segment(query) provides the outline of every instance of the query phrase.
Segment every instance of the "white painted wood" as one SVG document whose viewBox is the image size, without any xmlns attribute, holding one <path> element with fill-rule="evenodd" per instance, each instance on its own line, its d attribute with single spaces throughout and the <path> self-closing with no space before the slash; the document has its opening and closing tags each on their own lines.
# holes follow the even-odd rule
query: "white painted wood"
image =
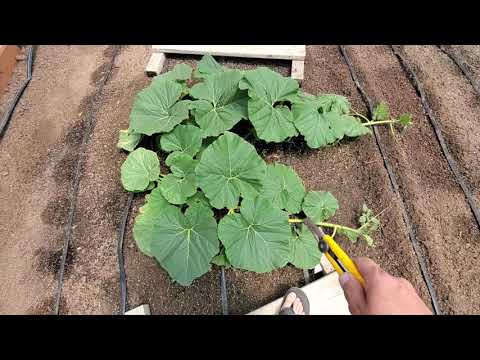
<svg viewBox="0 0 480 360">
<path fill-rule="evenodd" d="M 304 78 L 304 60 L 298 61 L 299 60 L 295 60 L 293 61 L 292 62 L 291 73 L 291 77 L 294 79 L 299 80 L 303 80 Z"/>
<path fill-rule="evenodd" d="M 125 315 L 151 315 L 149 306 L 148 304 L 144 304 L 126 312 Z"/>
<path fill-rule="evenodd" d="M 322 254 L 320 262 L 321 266 L 326 274 L 328 274 L 335 271 L 333 267 L 327 258 L 324 254 Z"/>
<path fill-rule="evenodd" d="M 313 270 L 314 274 L 315 274 L 319 273 L 323 271 L 323 268 L 320 264 L 316 266 L 315 267 Z"/>
<path fill-rule="evenodd" d="M 345 299 L 343 291 L 339 283 L 337 273 L 333 272 L 303 287 L 302 289 L 306 294 L 309 300 L 310 306 L 310 315 L 350 315 L 348 308 L 348 304 Z M 283 301 L 283 297 L 282 297 L 246 315 L 275 315 L 279 313 Z"/>
<path fill-rule="evenodd" d="M 145 71 L 149 76 L 156 75 L 160 74 L 163 68 L 166 58 L 165 54 L 163 53 L 156 53 L 154 52 L 151 56 L 147 65 Z"/>
<path fill-rule="evenodd" d="M 306 45 L 152 45 L 153 53 L 169 53 L 192 54 L 201 55 L 209 53 L 213 56 L 226 56 L 237 57 L 260 58 L 280 59 L 289 60 L 299 60 L 303 61 L 306 55 Z"/>
</svg>

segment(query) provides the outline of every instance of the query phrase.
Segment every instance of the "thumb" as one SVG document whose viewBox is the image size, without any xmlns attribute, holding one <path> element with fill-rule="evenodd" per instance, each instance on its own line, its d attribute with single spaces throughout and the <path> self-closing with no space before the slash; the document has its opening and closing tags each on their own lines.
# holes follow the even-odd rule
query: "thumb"
<svg viewBox="0 0 480 360">
<path fill-rule="evenodd" d="M 354 315 L 358 315 L 363 313 L 366 305 L 366 299 L 363 287 L 361 285 L 350 273 L 346 272 L 340 276 L 339 280 L 345 295 L 347 301 L 349 306 L 350 313 Z"/>
</svg>

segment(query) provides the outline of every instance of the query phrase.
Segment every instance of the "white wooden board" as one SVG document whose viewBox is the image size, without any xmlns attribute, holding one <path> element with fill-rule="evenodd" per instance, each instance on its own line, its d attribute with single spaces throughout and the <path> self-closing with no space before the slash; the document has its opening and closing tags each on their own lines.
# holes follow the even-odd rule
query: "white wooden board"
<svg viewBox="0 0 480 360">
<path fill-rule="evenodd" d="M 348 308 L 348 304 L 345 299 L 343 291 L 339 283 L 337 273 L 333 272 L 309 284 L 305 285 L 302 289 L 306 294 L 310 303 L 310 315 L 350 315 Z M 282 297 L 246 315 L 275 315 L 279 313 L 283 301 L 283 297 Z"/>
<path fill-rule="evenodd" d="M 153 53 L 150 58 L 145 71 L 149 76 L 156 75 L 160 74 L 163 68 L 166 58 L 165 54 L 163 53 Z"/>
<path fill-rule="evenodd" d="M 157 75 L 161 73 L 165 59 L 165 54 L 169 53 L 186 54 L 203 55 L 208 53 L 214 56 L 220 56 L 241 57 L 292 60 L 291 78 L 301 81 L 304 79 L 304 61 L 306 54 L 306 45 L 152 45 L 152 55 L 145 71 L 150 76 Z"/>
<path fill-rule="evenodd" d="M 154 53 L 170 53 L 191 54 L 202 55 L 207 53 L 213 56 L 224 56 L 238 57 L 261 58 L 280 59 L 289 60 L 304 60 L 306 55 L 306 45 L 153 45 L 152 48 Z"/>
<path fill-rule="evenodd" d="M 126 312 L 125 315 L 151 315 L 149 306 L 148 304 L 144 304 L 144 305 L 139 306 Z"/>
<path fill-rule="evenodd" d="M 328 274 L 335 271 L 333 267 L 325 255 L 326 254 L 322 254 L 320 262 L 321 266 L 326 274 Z"/>
</svg>

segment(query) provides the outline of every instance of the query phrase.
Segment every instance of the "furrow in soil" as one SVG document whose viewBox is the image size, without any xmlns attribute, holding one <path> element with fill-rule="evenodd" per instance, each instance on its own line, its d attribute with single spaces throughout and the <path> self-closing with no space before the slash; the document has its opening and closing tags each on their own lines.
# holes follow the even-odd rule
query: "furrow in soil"
<svg viewBox="0 0 480 360">
<path fill-rule="evenodd" d="M 0 265 L 2 296 L 0 303 L 0 313 L 15 314 L 47 314 L 53 311 L 56 277 L 59 267 L 63 244 L 63 231 L 69 208 L 69 193 L 72 187 L 74 165 L 78 159 L 77 148 L 82 141 L 85 100 L 94 93 L 95 87 L 90 80 L 95 71 L 105 60 L 103 54 L 105 46 L 39 46 L 36 56 L 32 80 L 19 102 L 0 146 L 0 162 L 2 166 L 0 186 Z M 70 276 L 76 252 L 72 247 L 66 260 L 65 279 Z M 15 90 L 15 85 L 23 76 L 13 78 L 9 92 Z M 12 97 L 7 94 L 2 99 L 2 110 L 7 106 L 3 103 Z M 24 62 L 17 69 L 24 68 Z"/>
<path fill-rule="evenodd" d="M 478 160 L 480 156 L 480 124 L 478 120 L 480 116 L 480 96 L 449 57 L 434 46 L 407 46 L 403 48 L 407 62 L 412 66 L 425 93 L 426 98 L 435 118 L 439 125 L 449 151 L 456 162 L 462 177 L 466 179 L 466 184 L 474 198 L 473 207 L 480 208 L 480 164 Z M 480 52 L 478 56 L 480 62 Z"/>
<path fill-rule="evenodd" d="M 338 236 L 339 242 L 351 256 L 368 256 L 377 262 L 387 271 L 395 275 L 404 277 L 411 281 L 426 303 L 430 305 L 430 298 L 421 274 L 417 259 L 408 236 L 406 225 L 403 220 L 399 197 L 393 190 L 381 155 L 378 150 L 374 135 L 348 140 L 344 140 L 340 144 L 323 149 L 309 151 L 305 154 L 285 154 L 281 157 L 288 163 L 292 164 L 309 190 L 329 190 L 339 201 L 340 208 L 334 218 L 329 221 L 353 227 L 358 227 L 357 219 L 364 203 L 376 213 L 380 213 L 381 229 L 374 234 L 375 248 L 368 247 L 362 239 L 353 245 L 346 237 Z M 305 80 L 302 88 L 311 94 L 334 93 L 346 96 L 351 100 L 353 109 L 366 115 L 366 107 L 351 77 L 348 67 L 337 46 L 307 46 L 307 52 Z"/>
<path fill-rule="evenodd" d="M 442 312 L 451 314 L 480 312 L 480 301 L 473 295 L 478 291 L 480 284 L 479 276 L 475 261 L 478 257 L 480 249 L 477 239 L 479 235 L 477 226 L 462 190 L 454 179 L 439 145 L 429 121 L 426 117 L 420 99 L 390 47 L 386 46 L 351 46 L 346 49 L 369 96 L 376 102 L 384 100 L 390 104 L 392 115 L 397 116 L 404 112 L 412 113 L 414 121 L 413 125 L 395 140 L 387 129 L 380 129 L 379 133 L 386 145 L 388 155 L 398 179 L 399 190 L 405 201 L 407 210 L 415 227 L 416 237 L 422 248 L 422 253 L 428 262 L 428 269 L 431 274 Z"/>
</svg>

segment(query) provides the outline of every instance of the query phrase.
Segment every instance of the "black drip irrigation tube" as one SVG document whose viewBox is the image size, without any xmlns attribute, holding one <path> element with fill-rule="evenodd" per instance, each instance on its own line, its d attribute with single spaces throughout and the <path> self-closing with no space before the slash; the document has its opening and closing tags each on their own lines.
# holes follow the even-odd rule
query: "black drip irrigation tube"
<svg viewBox="0 0 480 360">
<path fill-rule="evenodd" d="M 120 46 L 116 46 L 113 53 L 106 76 L 98 87 L 94 96 L 90 103 L 91 111 L 88 113 L 85 121 L 86 125 L 83 134 L 82 143 L 79 149 L 79 157 L 75 166 L 73 187 L 69 195 L 69 209 L 67 221 L 64 227 L 64 242 L 57 282 L 57 287 L 55 296 L 54 315 L 58 315 L 63 286 L 63 281 L 66 261 L 70 240 L 72 236 L 72 228 L 75 212 L 81 174 L 83 159 L 83 154 L 85 154 L 85 148 L 89 140 L 90 135 L 94 125 L 95 119 L 95 108 L 94 107 L 98 101 L 105 85 L 107 83 L 111 76 L 115 60 L 119 52 Z"/>
<path fill-rule="evenodd" d="M 480 95 L 480 83 L 476 80 L 472 74 L 472 71 L 469 64 L 462 58 L 456 55 L 450 48 L 443 45 L 438 45 L 439 49 L 449 57 L 458 67 L 464 75 L 467 78 L 478 95 Z"/>
<path fill-rule="evenodd" d="M 14 98 L 8 107 L 1 120 L 0 125 L 0 139 L 2 138 L 5 131 L 14 111 L 16 106 L 29 83 L 32 78 L 33 63 L 35 55 L 36 46 L 31 45 L 28 49 L 26 65 L 27 74 L 27 78 L 17 92 Z"/>
<path fill-rule="evenodd" d="M 441 314 L 440 306 L 439 306 L 436 293 L 425 260 L 422 255 L 419 243 L 416 237 L 413 225 L 406 207 L 405 201 L 400 193 L 396 177 L 388 160 L 387 157 L 384 145 L 376 128 L 373 126 L 373 131 L 377 146 L 383 159 L 393 190 L 399 197 L 404 220 L 406 224 L 409 237 L 418 261 L 422 275 L 427 287 L 435 314 Z M 365 104 L 367 105 L 370 116 L 373 114 L 374 107 L 372 101 L 367 94 L 357 76 L 344 46 L 340 45 L 339 49 L 348 67 L 351 76 Z"/>
<path fill-rule="evenodd" d="M 225 315 L 229 315 L 228 298 L 226 284 L 225 271 L 225 267 L 223 266 L 222 265 L 220 274 L 221 294 L 222 314 Z"/>
<path fill-rule="evenodd" d="M 408 76 L 418 95 L 420 96 L 423 107 L 432 126 L 438 142 L 457 183 L 461 188 L 470 207 L 480 230 L 480 211 L 477 206 L 474 198 L 469 187 L 466 183 L 457 163 L 453 158 L 444 139 L 440 126 L 429 104 L 423 88 L 414 71 L 407 61 L 400 48 L 396 46 L 392 46 L 393 53 L 397 56 L 401 65 Z"/>
<path fill-rule="evenodd" d="M 127 203 L 123 212 L 121 220 L 117 229 L 118 238 L 117 239 L 117 262 L 119 271 L 120 283 L 120 314 L 123 315 L 125 314 L 127 306 L 127 297 L 126 276 L 124 262 L 123 246 L 124 244 L 124 236 L 128 218 L 134 196 L 134 193 L 130 193 L 130 194 L 127 200 Z"/>
</svg>

